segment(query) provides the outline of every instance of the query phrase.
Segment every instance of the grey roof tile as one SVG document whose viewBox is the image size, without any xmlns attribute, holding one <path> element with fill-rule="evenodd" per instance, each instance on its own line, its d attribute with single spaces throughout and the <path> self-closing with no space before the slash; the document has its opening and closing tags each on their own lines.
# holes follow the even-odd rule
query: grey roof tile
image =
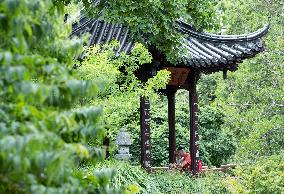
<svg viewBox="0 0 284 194">
<path fill-rule="evenodd" d="M 184 38 L 182 45 L 187 51 L 182 58 L 182 64 L 178 65 L 187 66 L 199 69 L 205 73 L 209 73 L 222 70 L 232 70 L 236 69 L 238 63 L 247 58 L 251 57 L 264 50 L 264 45 L 261 39 L 269 30 L 269 24 L 253 33 L 241 35 L 219 35 L 197 32 L 191 25 L 181 21 L 177 21 L 178 30 L 182 33 L 188 36 L 188 38 Z M 84 33 L 89 33 L 91 36 L 88 45 L 99 44 L 104 44 L 114 39 L 119 40 L 120 45 L 115 52 L 117 57 L 121 52 L 130 53 L 134 47 L 135 41 L 130 29 L 126 26 L 119 24 L 112 24 L 96 19 L 89 19 L 85 16 L 82 16 L 78 22 L 73 24 L 73 28 L 71 36 L 80 36 Z M 83 53 L 82 57 L 84 57 Z"/>
</svg>

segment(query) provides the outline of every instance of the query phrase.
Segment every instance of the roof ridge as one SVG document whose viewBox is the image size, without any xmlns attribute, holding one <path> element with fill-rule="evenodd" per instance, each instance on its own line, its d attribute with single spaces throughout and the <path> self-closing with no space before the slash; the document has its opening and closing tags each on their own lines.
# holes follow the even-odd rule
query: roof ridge
<svg viewBox="0 0 284 194">
<path fill-rule="evenodd" d="M 175 23 L 177 23 L 179 28 L 183 33 L 187 34 L 191 37 L 193 37 L 197 38 L 201 40 L 207 41 L 218 42 L 232 42 L 232 41 L 236 42 L 251 41 L 256 40 L 262 37 L 267 34 L 270 28 L 270 24 L 268 23 L 262 28 L 261 28 L 254 32 L 246 34 L 236 35 L 218 35 L 209 33 L 201 32 L 197 32 L 192 25 L 189 24 L 180 20 L 179 20 Z"/>
</svg>

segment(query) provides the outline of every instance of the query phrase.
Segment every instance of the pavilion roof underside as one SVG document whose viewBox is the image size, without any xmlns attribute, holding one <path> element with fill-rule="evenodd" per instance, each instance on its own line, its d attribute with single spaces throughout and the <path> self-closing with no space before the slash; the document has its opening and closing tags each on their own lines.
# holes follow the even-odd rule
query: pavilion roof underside
<svg viewBox="0 0 284 194">
<path fill-rule="evenodd" d="M 186 66 L 200 70 L 201 72 L 208 73 L 224 70 L 235 70 L 238 63 L 245 59 L 250 58 L 263 51 L 264 49 L 264 45 L 261 39 L 269 30 L 269 25 L 266 26 L 251 34 L 239 35 L 218 35 L 206 33 L 201 33 L 194 30 L 191 25 L 181 21 L 177 21 L 177 26 L 180 31 L 189 37 L 184 39 L 182 44 L 186 52 L 182 57 L 182 63 L 176 65 Z M 79 22 L 73 24 L 72 36 L 79 36 L 85 33 L 91 34 L 88 45 L 89 46 L 96 44 L 104 44 L 114 39 L 119 41 L 120 45 L 115 52 L 117 56 L 122 52 L 126 52 L 128 54 L 134 48 L 135 40 L 128 27 L 120 24 L 112 24 L 95 19 L 90 19 L 82 16 Z"/>
</svg>

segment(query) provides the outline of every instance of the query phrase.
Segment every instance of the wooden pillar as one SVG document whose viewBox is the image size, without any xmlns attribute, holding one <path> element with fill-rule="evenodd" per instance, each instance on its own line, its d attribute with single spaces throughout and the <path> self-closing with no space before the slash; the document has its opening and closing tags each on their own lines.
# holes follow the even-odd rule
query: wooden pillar
<svg viewBox="0 0 284 194">
<path fill-rule="evenodd" d="M 190 76 L 189 83 L 189 93 L 190 113 L 190 149 L 191 159 L 192 163 L 191 168 L 192 173 L 195 174 L 197 173 L 199 168 L 198 167 L 199 156 L 198 145 L 197 143 L 199 138 L 198 137 L 198 98 L 197 94 L 196 87 L 198 76 L 199 75 L 195 72 L 192 72 Z"/>
<path fill-rule="evenodd" d="M 141 97 L 140 100 L 140 123 L 141 133 L 140 131 L 141 137 L 141 163 L 142 167 L 146 169 L 150 169 L 151 168 L 151 164 L 150 139 L 150 103 L 148 99 L 144 97 Z"/>
<path fill-rule="evenodd" d="M 175 150 L 176 152 L 176 139 L 175 122 L 175 97 L 176 89 L 168 88 L 167 89 L 168 109 L 168 117 L 169 135 L 169 163 L 176 163 Z"/>
</svg>

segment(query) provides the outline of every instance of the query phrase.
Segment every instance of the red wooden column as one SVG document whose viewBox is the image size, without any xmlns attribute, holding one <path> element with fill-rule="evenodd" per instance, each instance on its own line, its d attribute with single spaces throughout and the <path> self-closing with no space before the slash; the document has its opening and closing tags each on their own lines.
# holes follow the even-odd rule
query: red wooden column
<svg viewBox="0 0 284 194">
<path fill-rule="evenodd" d="M 189 94 L 190 114 L 190 151 L 192 164 L 191 167 L 192 173 L 195 174 L 198 172 L 198 164 L 199 156 L 198 145 L 197 143 L 199 138 L 198 137 L 198 98 L 197 94 L 196 87 L 198 76 L 199 75 L 195 72 L 192 72 L 189 79 Z"/>
<path fill-rule="evenodd" d="M 150 169 L 151 168 L 151 164 L 150 139 L 150 103 L 148 99 L 144 97 L 141 97 L 140 100 L 140 125 L 141 133 L 140 131 L 141 137 L 141 163 L 142 167 L 146 169 Z"/>
<path fill-rule="evenodd" d="M 168 101 L 168 116 L 169 134 L 169 163 L 176 163 L 175 150 L 176 152 L 176 139 L 175 122 L 175 97 L 176 89 L 168 87 L 166 92 Z"/>
</svg>

